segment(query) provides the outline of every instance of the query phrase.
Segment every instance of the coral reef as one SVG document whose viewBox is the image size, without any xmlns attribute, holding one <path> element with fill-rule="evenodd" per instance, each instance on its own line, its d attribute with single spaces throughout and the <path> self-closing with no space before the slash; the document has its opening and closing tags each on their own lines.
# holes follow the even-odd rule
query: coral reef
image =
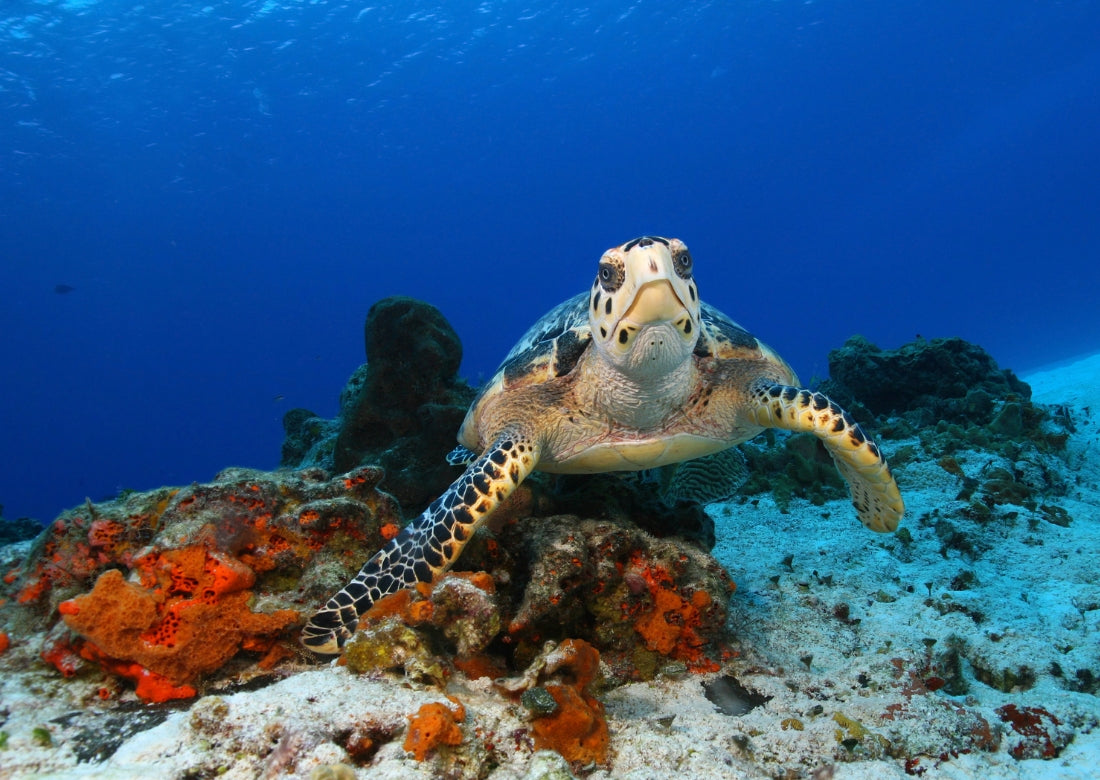
<svg viewBox="0 0 1100 780">
<path fill-rule="evenodd" d="M 663 672 L 714 672 L 728 656 L 724 630 L 726 604 L 734 586 L 725 573 L 709 556 L 690 545 L 655 538 L 630 524 L 565 516 L 528 519 L 476 535 L 458 564 L 460 570 L 450 572 L 434 583 L 385 597 L 368 610 L 344 654 L 348 668 L 359 673 L 398 670 L 417 681 L 440 683 L 457 667 L 473 678 L 527 668 L 542 651 L 546 642 L 584 640 L 601 655 L 608 684 L 651 679 Z"/>
<path fill-rule="evenodd" d="M 316 466 L 270 473 L 230 468 L 209 484 L 136 493 L 66 511 L 35 540 L 4 552 L 0 620 L 0 691 L 9 702 L 8 671 L 17 670 L 56 714 L 12 735 L 24 769 L 65 748 L 77 760 L 143 767 L 163 745 L 186 744 L 171 760 L 187 776 L 350 777 L 395 771 L 411 777 L 608 777 L 691 771 L 701 776 L 794 777 L 853 761 L 918 777 L 949 761 L 961 775 L 987 752 L 1017 759 L 1067 759 L 1096 722 L 1085 701 L 1098 690 L 1093 634 L 1097 600 L 1091 583 L 1066 603 L 1028 593 L 1026 559 L 994 559 L 997 545 L 1026 534 L 1037 547 L 1082 529 L 1086 515 L 1058 463 L 1072 423 L 1067 413 L 1030 403 L 1026 389 L 971 346 L 942 339 L 886 353 L 856 340 L 847 345 L 866 371 L 882 373 L 859 412 L 894 437 L 916 433 L 891 459 L 915 488 L 952 489 L 912 514 L 901 532 L 864 543 L 845 535 L 835 506 L 812 510 L 845 493 L 830 460 L 811 438 L 777 436 L 699 468 L 593 478 L 534 476 L 470 542 L 455 572 L 378 601 L 363 619 L 339 666 L 309 669 L 281 662 L 292 652 L 297 614 L 320 604 L 402 525 L 395 499 L 378 490 L 383 469 L 361 465 L 338 477 Z M 458 415 L 457 344 L 441 318 L 408 299 L 390 299 L 374 309 L 367 325 L 369 362 L 352 377 L 337 421 L 296 409 L 287 415 L 286 462 L 334 464 L 337 455 L 386 463 L 432 498 L 457 472 L 443 462 Z M 744 587 L 731 605 L 732 581 L 709 554 L 715 527 L 698 503 L 739 487 L 737 501 L 759 503 L 760 514 L 728 505 L 711 509 L 726 527 L 716 552 Z M 998 599 L 1053 625 L 1017 632 L 985 588 L 1008 570 L 1020 581 L 1018 597 Z M 901 382 L 909 391 L 942 369 L 962 378 L 891 405 Z M 400 377 L 413 354 L 435 373 L 404 398 Z M 200 696 L 182 720 L 148 703 Z M 1002 647 L 1030 641 L 1036 650 L 1006 658 Z M 163 733 L 122 745 L 131 734 L 150 727 Z M 863 398 L 864 379 L 838 371 Z M 1056 649 L 1038 649 L 1046 634 L 1058 638 Z M 424 328 L 424 343 L 401 328 Z"/>
<path fill-rule="evenodd" d="M 967 503 L 940 516 L 915 518 L 918 523 L 932 527 L 943 542 L 944 553 L 952 549 L 974 558 L 989 542 L 972 532 L 1017 520 L 1021 506 L 1032 516 L 1028 523 L 1043 522 L 1066 526 L 1074 521 L 1068 510 L 1051 500 L 1066 494 L 1070 486 L 1064 476 L 1066 442 L 1076 427 L 1066 407 L 1038 405 L 1031 400 L 1031 388 L 1008 369 L 1001 369 L 985 350 L 957 338 L 918 340 L 894 350 L 883 350 L 857 336 L 829 354 L 830 376 L 821 389 L 866 422 L 886 441 L 907 439 L 889 458 L 895 468 L 915 459 L 933 462 L 957 484 L 956 499 Z M 780 507 L 787 498 L 783 481 L 774 493 Z M 814 483 L 824 485 L 823 474 L 815 474 Z"/>
<path fill-rule="evenodd" d="M 980 347 L 958 338 L 918 339 L 895 350 L 883 350 L 860 336 L 853 336 L 840 348 L 829 352 L 829 379 L 822 384 L 821 390 L 854 414 L 856 409 L 866 409 L 871 415 L 880 416 L 918 411 L 925 417 L 917 422 L 927 425 L 940 421 L 988 423 L 993 411 L 993 400 L 1014 396 L 1025 401 L 1030 399 L 1030 388 L 1011 371 L 1000 369 L 992 357 Z"/>
<path fill-rule="evenodd" d="M 456 475 L 444 458 L 455 445 L 454 438 L 475 392 L 457 373 L 463 353 L 459 339 L 450 324 L 434 306 L 408 297 L 389 297 L 375 303 L 368 313 L 364 328 L 366 363 L 356 370 L 341 394 L 339 418 L 329 422 L 304 409 L 291 410 L 283 417 L 286 434 L 281 465 L 292 467 L 315 465 L 340 473 L 364 464 L 379 465 L 386 471 L 384 489 L 396 497 L 407 513 L 416 514 L 443 491 Z"/>
<path fill-rule="evenodd" d="M 875 429 L 884 438 L 905 438 L 919 431 L 923 442 L 935 442 L 943 455 L 969 445 L 1006 454 L 1018 453 L 1021 447 L 1030 446 L 1045 452 L 1062 452 L 1073 425 L 1064 409 L 1046 409 L 1031 402 L 1031 388 L 1008 369 L 1001 369 L 984 349 L 958 338 L 918 339 L 895 350 L 883 350 L 856 335 L 841 348 L 829 353 L 830 378 L 823 382 L 820 389 L 850 411 L 858 419 L 875 421 Z"/>
<path fill-rule="evenodd" d="M 0 545 L 6 545 L 35 538 L 42 530 L 42 525 L 36 521 L 25 517 L 10 519 L 3 517 L 3 506 L 0 504 Z"/>
<path fill-rule="evenodd" d="M 39 654 L 68 677 L 81 672 L 87 660 L 136 683 L 138 695 L 150 701 L 196 695 L 195 683 L 243 650 L 258 654 L 262 665 L 271 665 L 292 652 L 278 643 L 298 621 L 299 610 L 312 608 L 351 576 L 361 563 L 362 550 L 382 545 L 385 529 L 400 520 L 394 499 L 374 488 L 382 477 L 381 469 L 364 467 L 334 479 L 320 469 L 270 473 L 241 469 L 224 470 L 212 483 L 129 494 L 112 502 L 86 505 L 62 514 L 35 540 L 21 564 L 8 570 L 3 587 L 10 601 L 0 606 L 0 624 L 12 637 L 54 627 Z"/>
<path fill-rule="evenodd" d="M 908 438 L 919 434 L 922 444 L 937 458 L 971 446 L 995 452 L 1017 461 L 1030 452 L 1055 453 L 1062 451 L 1073 424 L 1061 409 L 1048 410 L 1031 402 L 1031 389 L 1010 370 L 1000 368 L 984 349 L 958 338 L 918 339 L 895 350 L 883 350 L 860 336 L 853 336 L 840 348 L 829 352 L 829 376 L 818 388 L 883 440 Z M 846 491 L 824 447 L 814 437 L 767 431 L 759 439 L 740 445 L 750 464 L 749 478 L 738 494 L 742 503 L 762 493 L 772 493 L 779 508 L 786 510 L 794 498 L 805 498 L 815 505 L 844 496 Z M 889 454 L 894 468 L 916 453 L 909 450 Z"/>
</svg>

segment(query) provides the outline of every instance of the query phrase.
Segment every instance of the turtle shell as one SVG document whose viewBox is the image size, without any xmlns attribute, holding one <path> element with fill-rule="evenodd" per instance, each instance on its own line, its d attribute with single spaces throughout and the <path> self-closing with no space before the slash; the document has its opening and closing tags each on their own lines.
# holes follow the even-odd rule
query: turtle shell
<svg viewBox="0 0 1100 780">
<path fill-rule="evenodd" d="M 702 324 L 700 337 L 693 353 L 699 357 L 711 357 L 719 359 L 743 359 L 752 357 L 760 351 L 761 343 L 746 330 L 723 313 L 705 302 L 701 302 L 700 311 Z"/>
<path fill-rule="evenodd" d="M 588 295 L 587 291 L 566 300 L 545 314 L 527 331 L 513 347 L 492 377 L 480 390 L 473 402 L 458 435 L 459 443 L 473 451 L 479 451 L 477 420 L 481 408 L 486 399 L 515 389 L 536 385 L 569 373 L 591 343 L 591 333 L 587 315 Z"/>
<path fill-rule="evenodd" d="M 572 370 L 592 341 L 587 310 L 588 293 L 582 293 L 561 303 L 538 320 L 515 345 L 505 358 L 486 389 L 500 385 L 503 390 L 533 385 L 567 374 Z"/>
<path fill-rule="evenodd" d="M 592 342 L 587 309 L 589 296 L 587 291 L 566 300 L 541 317 L 517 342 L 498 368 L 493 377 L 482 389 L 472 406 L 488 395 L 542 383 L 569 374 Z M 759 353 L 762 345 L 751 334 L 720 311 L 706 303 L 701 303 L 701 334 L 695 350 L 696 356 L 722 359 L 747 358 Z"/>
<path fill-rule="evenodd" d="M 570 374 L 592 343 L 588 314 L 589 293 L 585 292 L 564 301 L 542 317 L 525 333 L 508 354 L 490 381 L 483 386 L 472 404 L 458 436 L 459 443 L 476 452 L 485 444 L 478 429 L 478 418 L 487 399 L 522 388 L 534 386 Z M 782 366 L 793 378 L 794 374 L 777 354 L 720 311 L 704 302 L 700 304 L 700 336 L 694 351 L 696 358 L 723 360 L 762 360 Z"/>
</svg>

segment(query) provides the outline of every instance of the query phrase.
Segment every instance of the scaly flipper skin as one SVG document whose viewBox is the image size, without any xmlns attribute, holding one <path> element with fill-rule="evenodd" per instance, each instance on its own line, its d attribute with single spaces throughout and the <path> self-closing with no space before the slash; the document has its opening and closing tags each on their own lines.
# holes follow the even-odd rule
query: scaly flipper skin
<svg viewBox="0 0 1100 780">
<path fill-rule="evenodd" d="M 764 427 L 811 433 L 821 439 L 830 453 L 839 471 L 848 483 L 854 506 L 863 524 L 875 532 L 891 532 L 895 530 L 904 512 L 904 504 L 895 480 L 877 445 L 865 434 L 851 416 L 823 394 L 761 380 L 751 387 L 749 417 L 757 424 Z"/>
<path fill-rule="evenodd" d="M 316 655 L 336 655 L 354 632 L 361 616 L 379 599 L 420 582 L 430 582 L 450 567 L 476 529 L 515 489 L 533 471 L 538 459 L 538 446 L 534 440 L 518 431 L 506 431 L 479 457 L 474 460 L 448 490 L 368 561 L 350 583 L 331 598 L 310 620 L 302 631 L 301 643 Z"/>
</svg>

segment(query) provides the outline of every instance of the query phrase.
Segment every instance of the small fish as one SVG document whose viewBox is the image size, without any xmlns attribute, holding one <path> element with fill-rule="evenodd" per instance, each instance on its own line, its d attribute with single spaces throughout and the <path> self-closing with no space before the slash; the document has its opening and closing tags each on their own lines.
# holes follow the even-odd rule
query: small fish
<svg viewBox="0 0 1100 780">
<path fill-rule="evenodd" d="M 282 394 L 274 395 L 273 402 L 277 403 L 282 401 L 285 400 L 285 395 Z"/>
<path fill-rule="evenodd" d="M 76 288 L 67 284 L 55 284 L 54 291 L 56 294 L 63 295 L 73 292 Z"/>
</svg>

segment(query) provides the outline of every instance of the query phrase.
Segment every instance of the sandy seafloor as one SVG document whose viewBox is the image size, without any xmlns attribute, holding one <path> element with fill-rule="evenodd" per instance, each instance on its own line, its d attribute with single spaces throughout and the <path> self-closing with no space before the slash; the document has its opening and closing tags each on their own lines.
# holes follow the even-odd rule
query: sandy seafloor
<svg viewBox="0 0 1100 780">
<path fill-rule="evenodd" d="M 947 549 L 934 529 L 936 518 L 957 507 L 958 480 L 930 459 L 916 458 L 896 471 L 908 508 L 905 521 L 913 542 L 863 531 L 844 500 L 817 507 L 798 502 L 784 515 L 765 497 L 758 505 L 720 504 L 710 507 L 719 528 L 715 555 L 738 584 L 731 603 L 730 627 L 739 656 L 728 670 L 748 688 L 771 699 L 740 715 L 722 713 L 704 694 L 702 677 L 691 675 L 620 687 L 603 695 L 611 733 L 611 766 L 590 773 L 592 778 L 745 778 L 768 777 L 902 778 L 910 776 L 887 749 L 921 757 L 909 770 L 926 778 L 1100 778 L 1100 696 L 1070 690 L 1076 669 L 1100 670 L 1100 411 L 1090 409 L 1100 378 L 1099 355 L 1026 377 L 1038 402 L 1070 405 L 1077 428 L 1069 443 L 1069 464 L 1060 466 L 1069 492 L 1052 500 L 1073 518 L 1068 528 L 1048 522 L 1021 506 L 1014 517 L 966 529 L 977 552 L 969 557 Z M 9 741 L 0 754 L 1 777 L 307 777 L 319 765 L 342 761 L 342 751 L 328 739 L 335 732 L 373 723 L 401 728 L 424 701 L 444 701 L 442 691 L 394 679 L 359 679 L 342 668 L 299 666 L 283 680 L 259 690 L 223 696 L 227 710 L 208 697 L 184 706 L 159 725 L 128 738 L 105 763 L 77 763 L 66 736 L 65 715 L 81 708 L 79 684 L 42 673 L 7 675 L 0 684 L 0 707 Z M 467 683 L 459 676 L 448 689 L 466 705 L 466 745 L 509 744 L 524 725 L 521 711 L 483 683 Z M 1009 753 L 1023 739 L 998 718 L 996 709 L 1008 704 L 1043 709 L 1060 721 L 1042 720 L 1054 741 L 1072 739 L 1055 759 L 1014 759 Z M 420 764 L 403 751 L 401 731 L 355 774 L 369 779 L 438 777 L 446 767 L 430 759 Z M 949 645 L 960 649 L 964 694 L 913 692 L 910 673 Z M 559 758 L 520 747 L 495 756 L 492 779 L 570 777 Z M 1034 671 L 1034 685 L 1005 692 L 975 680 L 975 667 Z M 1003 733 L 997 750 L 954 751 L 978 717 Z M 979 477 L 994 456 L 977 452 L 956 454 L 967 475 Z M 52 746 L 36 744 L 32 728 L 51 723 Z M 974 574 L 968 588 L 950 588 L 964 569 Z M 847 620 L 837 619 L 836 605 L 848 604 Z M 888 453 L 906 444 L 889 442 Z"/>
</svg>

